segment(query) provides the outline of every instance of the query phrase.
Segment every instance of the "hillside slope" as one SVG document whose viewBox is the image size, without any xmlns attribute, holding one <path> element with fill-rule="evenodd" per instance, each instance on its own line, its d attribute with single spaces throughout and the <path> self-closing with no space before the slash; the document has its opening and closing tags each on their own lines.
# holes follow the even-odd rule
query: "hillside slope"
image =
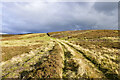
<svg viewBox="0 0 120 80">
<path fill-rule="evenodd" d="M 13 78 L 28 79 L 32 80 L 34 78 L 49 78 L 47 79 L 53 78 L 58 79 L 62 78 L 67 79 L 72 78 L 76 78 L 94 79 L 98 78 L 107 80 L 116 80 L 120 79 L 119 72 L 119 60 L 120 52 L 119 54 L 120 46 L 120 38 L 118 34 L 119 31 L 115 30 L 81 30 L 79 31 L 64 31 L 60 32 L 40 33 L 33 34 L 13 35 L 4 35 L 1 40 L 2 42 L 2 62 L 0 63 L 2 68 L 2 75 L 3 79 L 8 78 Z"/>
</svg>

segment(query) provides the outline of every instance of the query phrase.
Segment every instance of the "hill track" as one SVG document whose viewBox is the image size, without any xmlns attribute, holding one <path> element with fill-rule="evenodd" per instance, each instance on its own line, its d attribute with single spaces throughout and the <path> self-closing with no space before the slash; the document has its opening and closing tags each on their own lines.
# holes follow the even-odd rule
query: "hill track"
<svg viewBox="0 0 120 80">
<path fill-rule="evenodd" d="M 79 52 L 73 48 L 62 41 L 60 40 L 56 40 L 62 45 L 64 49 L 65 61 L 64 59 L 65 64 L 64 62 L 64 68 L 66 68 L 64 74 L 63 72 L 63 76 L 65 73 L 66 75 L 62 77 L 66 77 L 69 78 L 71 76 L 73 78 L 102 78 L 106 79 L 106 78 L 103 73 L 94 66 L 94 64 L 93 64 L 88 60 Z"/>
<path fill-rule="evenodd" d="M 114 70 L 116 71 L 118 68 L 119 67 L 115 67 L 116 69 L 113 69 L 114 67 L 111 63 L 106 63 L 106 65 L 103 65 L 101 62 L 100 64 L 98 60 L 99 59 L 101 61 L 101 59 L 98 58 L 98 59 L 97 59 L 94 58 L 95 53 L 91 53 L 89 50 L 83 49 L 83 48 L 79 46 L 68 42 L 69 41 L 59 40 L 57 38 L 57 41 L 61 43 L 64 47 L 65 48 L 66 48 L 68 52 L 69 50 L 69 55 L 72 55 L 72 59 L 76 62 L 77 65 L 79 65 L 77 72 L 77 76 L 78 74 L 82 74 L 78 76 L 80 77 L 91 78 L 101 78 L 113 80 L 118 80 L 119 78 L 119 76 L 117 72 L 113 72 L 115 71 Z M 110 66 L 110 65 L 113 67 L 104 67 L 104 66 L 108 65 L 106 66 Z M 98 56 L 101 57 L 105 57 L 103 56 Z M 115 66 L 119 66 L 117 65 L 115 64 Z M 109 62 L 109 57 L 108 60 Z M 83 76 L 86 75 L 88 76 Z"/>
</svg>

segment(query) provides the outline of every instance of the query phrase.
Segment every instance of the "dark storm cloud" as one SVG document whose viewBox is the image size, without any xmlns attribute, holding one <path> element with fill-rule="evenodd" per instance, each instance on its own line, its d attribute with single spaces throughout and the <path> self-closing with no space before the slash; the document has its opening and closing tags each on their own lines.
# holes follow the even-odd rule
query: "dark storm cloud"
<svg viewBox="0 0 120 80">
<path fill-rule="evenodd" d="M 16 33 L 35 32 L 48 32 L 57 31 L 74 30 L 93 29 L 117 29 L 117 7 L 113 7 L 116 6 L 116 3 L 96 3 L 92 2 L 94 3 L 72 2 L 67 2 L 61 3 L 63 2 L 57 3 L 51 3 L 53 2 L 47 3 L 43 2 L 39 3 L 35 2 L 27 3 L 23 3 L 23 2 L 21 3 L 3 3 L 3 16 L 2 14 L 3 20 L 2 18 L 3 26 L 3 32 L 6 33 Z M 111 15 L 107 15 L 107 10 L 109 13 L 113 13 Z M 108 5 L 109 5 L 109 7 L 105 6 Z M 101 6 L 103 7 L 100 7 Z M 109 8 L 110 7 L 112 8 Z M 104 12 L 106 13 L 103 13 Z"/>
<path fill-rule="evenodd" d="M 111 14 L 113 11 L 116 12 L 114 11 L 118 9 L 118 2 L 108 2 L 110 3 L 106 2 L 98 2 L 100 3 L 96 2 L 93 7 L 94 7 L 96 11 L 101 12 L 108 14 Z"/>
</svg>

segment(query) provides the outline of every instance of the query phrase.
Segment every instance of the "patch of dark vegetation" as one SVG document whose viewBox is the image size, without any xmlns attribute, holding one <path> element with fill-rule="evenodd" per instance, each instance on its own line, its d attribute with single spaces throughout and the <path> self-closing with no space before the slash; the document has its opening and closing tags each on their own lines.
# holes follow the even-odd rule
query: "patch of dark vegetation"
<svg viewBox="0 0 120 80">
<path fill-rule="evenodd" d="M 113 73 L 114 74 L 110 73 L 106 73 L 105 76 L 110 80 L 120 80 L 120 78 L 118 78 L 118 75 Z"/>
<path fill-rule="evenodd" d="M 0 36 L 5 37 L 10 37 L 15 35 L 9 34 L 4 34 L 0 35 Z"/>
<path fill-rule="evenodd" d="M 120 42 L 111 42 L 107 41 L 109 42 L 105 41 L 107 42 L 103 41 L 102 42 L 96 41 L 91 41 L 93 42 L 85 41 L 81 41 L 77 40 L 79 41 L 73 41 L 74 44 L 82 46 L 82 47 L 91 49 L 91 45 L 96 45 L 94 46 L 98 49 L 102 49 L 100 48 L 104 47 L 117 49 L 120 49 Z"/>
<path fill-rule="evenodd" d="M 68 51 L 64 53 L 66 55 L 63 55 L 67 58 L 71 58 L 72 55 L 71 52 Z"/>
<path fill-rule="evenodd" d="M 92 44 L 103 47 L 111 48 L 120 49 L 120 42 L 91 42 Z"/>
<path fill-rule="evenodd" d="M 65 74 L 68 70 L 70 70 L 76 73 L 77 74 L 78 67 L 79 67 L 73 59 L 68 59 L 64 61 L 64 66 L 63 70 Z"/>
<path fill-rule="evenodd" d="M 27 77 L 28 77 L 29 73 L 29 71 L 25 71 L 21 72 L 20 78 L 23 79 Z"/>
</svg>

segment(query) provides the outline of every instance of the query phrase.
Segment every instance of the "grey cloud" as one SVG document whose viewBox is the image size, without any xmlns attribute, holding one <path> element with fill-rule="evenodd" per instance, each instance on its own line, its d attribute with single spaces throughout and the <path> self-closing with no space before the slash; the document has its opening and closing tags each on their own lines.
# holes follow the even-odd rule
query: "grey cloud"
<svg viewBox="0 0 120 80">
<path fill-rule="evenodd" d="M 80 29 L 78 30 L 89 29 L 117 29 L 117 16 L 115 12 L 118 12 L 116 11 L 112 14 L 111 15 L 103 14 L 103 11 L 107 11 L 107 6 L 104 6 L 105 9 L 97 7 L 100 6 L 101 3 L 84 3 L 78 2 L 72 3 L 74 2 L 58 3 L 38 3 L 32 2 L 34 3 L 4 3 L 3 6 L 3 32 L 8 33 L 16 33 L 33 32 L 47 32 L 58 31 L 69 30 L 73 30 Z M 108 12 L 112 12 L 110 11 L 115 9 L 112 9 Z M 111 2 L 110 5 L 112 5 Z M 107 4 L 109 4 L 108 2 Z"/>
<path fill-rule="evenodd" d="M 96 2 L 93 7 L 93 9 L 94 7 L 96 11 L 106 13 L 107 14 L 111 14 L 114 10 L 114 13 L 116 9 L 117 11 L 118 7 L 118 2 Z"/>
</svg>

